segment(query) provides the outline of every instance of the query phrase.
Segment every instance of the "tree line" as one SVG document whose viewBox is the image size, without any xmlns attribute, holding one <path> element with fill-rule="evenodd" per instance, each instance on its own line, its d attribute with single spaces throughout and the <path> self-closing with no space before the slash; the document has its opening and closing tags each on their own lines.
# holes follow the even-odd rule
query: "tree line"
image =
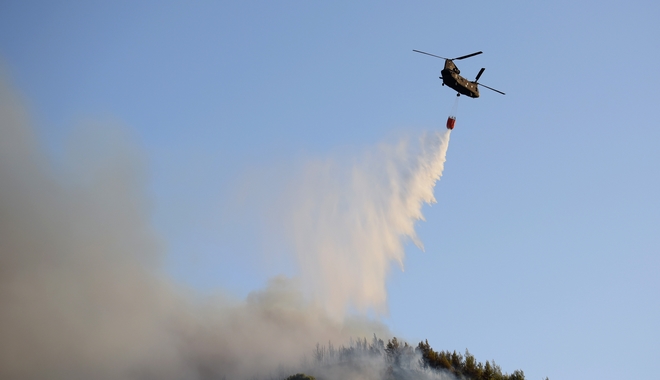
<svg viewBox="0 0 660 380">
<path fill-rule="evenodd" d="M 499 366 L 493 360 L 493 364 L 486 360 L 485 364 L 478 362 L 472 354 L 466 349 L 465 355 L 456 352 L 442 351 L 437 352 L 432 349 L 427 340 L 419 343 L 416 349 L 422 356 L 423 365 L 434 369 L 447 371 L 452 373 L 458 378 L 463 378 L 471 380 L 525 380 L 523 370 L 516 370 L 510 374 L 504 374 Z"/>
</svg>

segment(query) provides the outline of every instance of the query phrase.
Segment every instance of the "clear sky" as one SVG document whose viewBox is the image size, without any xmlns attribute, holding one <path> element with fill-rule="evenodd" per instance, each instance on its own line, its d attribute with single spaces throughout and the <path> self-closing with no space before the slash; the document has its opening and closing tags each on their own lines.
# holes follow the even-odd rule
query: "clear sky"
<svg viewBox="0 0 660 380">
<path fill-rule="evenodd" d="M 271 1 L 218 2 L 114 1 L 67 2 L 3 1 L 0 5 L 0 60 L 5 74 L 26 101 L 40 140 L 56 163 L 75 125 L 86 119 L 111 120 L 125 125 L 147 158 L 153 223 L 169 252 L 164 266 L 173 277 L 205 293 L 224 288 L 242 298 L 276 274 L 296 275 L 292 261 L 263 258 L 271 243 L 258 207 L 236 206 L 234 200 L 241 183 L 261 172 L 266 177 L 255 181 L 265 187 L 293 162 L 360 151 L 403 135 L 417 136 L 421 131 L 442 128 L 456 96 L 438 80 L 443 61 L 411 52 L 414 48 L 450 58 L 482 50 L 482 55 L 458 62 L 463 75 L 471 79 L 485 66 L 480 82 L 506 92 L 506 97 L 482 88 L 480 99 L 461 98 L 443 177 L 434 190 L 438 203 L 423 209 L 426 220 L 416 227 L 426 252 L 409 243 L 403 273 L 394 266 L 388 283 L 389 315 L 382 319 L 394 333 L 413 343 L 426 338 L 436 350 L 469 350 L 480 360 L 495 359 L 507 373 L 522 368 L 529 379 L 655 378 L 660 350 L 660 132 L 658 128 L 660 5 L 651 1 L 561 1 L 545 2 L 337 1 L 333 2 Z"/>
</svg>

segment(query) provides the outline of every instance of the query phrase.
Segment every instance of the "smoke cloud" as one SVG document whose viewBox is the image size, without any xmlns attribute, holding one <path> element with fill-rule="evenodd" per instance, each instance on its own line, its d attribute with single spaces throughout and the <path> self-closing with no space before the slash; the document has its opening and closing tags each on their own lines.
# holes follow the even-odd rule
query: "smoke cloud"
<svg viewBox="0 0 660 380">
<path fill-rule="evenodd" d="M 39 146 L 22 103 L 8 84 L 0 77 L 0 379 L 214 379 L 277 378 L 291 373 L 319 342 L 347 342 L 351 337 L 390 336 L 386 327 L 376 321 L 346 313 L 346 308 L 385 310 L 385 282 L 391 262 L 403 263 L 405 238 L 421 246 L 414 233 L 414 222 L 422 219 L 421 205 L 433 202 L 433 185 L 441 175 L 450 134 L 427 134 L 413 150 L 408 143 L 380 147 L 347 171 L 328 162 L 310 164 L 296 185 L 299 200 L 291 212 L 291 233 L 302 268 L 301 279 L 273 278 L 265 289 L 253 292 L 243 301 L 220 293 L 206 298 L 170 280 L 161 267 L 165 246 L 149 224 L 149 202 L 145 195 L 146 169 L 142 155 L 116 124 L 85 124 L 72 143 L 64 169 L 55 170 Z"/>
</svg>

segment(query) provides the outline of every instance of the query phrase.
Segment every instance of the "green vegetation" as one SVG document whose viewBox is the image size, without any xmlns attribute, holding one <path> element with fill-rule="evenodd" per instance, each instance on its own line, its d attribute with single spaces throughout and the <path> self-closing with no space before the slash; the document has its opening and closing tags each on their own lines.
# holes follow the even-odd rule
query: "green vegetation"
<svg viewBox="0 0 660 380">
<path fill-rule="evenodd" d="M 449 371 L 457 377 L 473 380 L 525 380 L 523 370 L 516 370 L 511 374 L 503 374 L 500 367 L 493 361 L 492 365 L 488 360 L 484 364 L 477 362 L 474 356 L 466 349 L 465 355 L 455 352 L 443 351 L 437 352 L 432 349 L 427 341 L 419 343 L 416 350 L 421 354 L 424 366 L 438 370 L 442 370 Z"/>
<path fill-rule="evenodd" d="M 302 373 L 300 373 L 287 377 L 286 380 L 316 380 L 315 377 L 307 375 Z"/>
</svg>

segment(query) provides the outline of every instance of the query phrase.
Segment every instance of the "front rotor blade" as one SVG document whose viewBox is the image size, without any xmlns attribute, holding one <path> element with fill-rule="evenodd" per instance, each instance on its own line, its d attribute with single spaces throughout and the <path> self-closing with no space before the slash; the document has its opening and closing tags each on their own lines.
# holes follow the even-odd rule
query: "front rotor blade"
<svg viewBox="0 0 660 380">
<path fill-rule="evenodd" d="M 505 93 L 490 87 L 482 84 L 478 83 L 479 86 L 482 86 L 493 91 L 500 93 L 500 94 L 505 95 Z"/>
<path fill-rule="evenodd" d="M 477 82 L 482 74 L 484 72 L 485 68 L 481 68 L 481 69 L 477 75 L 475 79 L 475 82 Z"/>
<path fill-rule="evenodd" d="M 432 54 L 421 51 L 415 50 L 413 49 L 414 52 L 416 52 L 427 55 L 447 60 L 449 58 L 442 57 Z"/>
<path fill-rule="evenodd" d="M 477 55 L 482 54 L 482 51 L 478 51 L 480 52 L 477 52 L 467 55 L 455 58 L 452 60 L 460 60 L 471 57 Z"/>
</svg>

